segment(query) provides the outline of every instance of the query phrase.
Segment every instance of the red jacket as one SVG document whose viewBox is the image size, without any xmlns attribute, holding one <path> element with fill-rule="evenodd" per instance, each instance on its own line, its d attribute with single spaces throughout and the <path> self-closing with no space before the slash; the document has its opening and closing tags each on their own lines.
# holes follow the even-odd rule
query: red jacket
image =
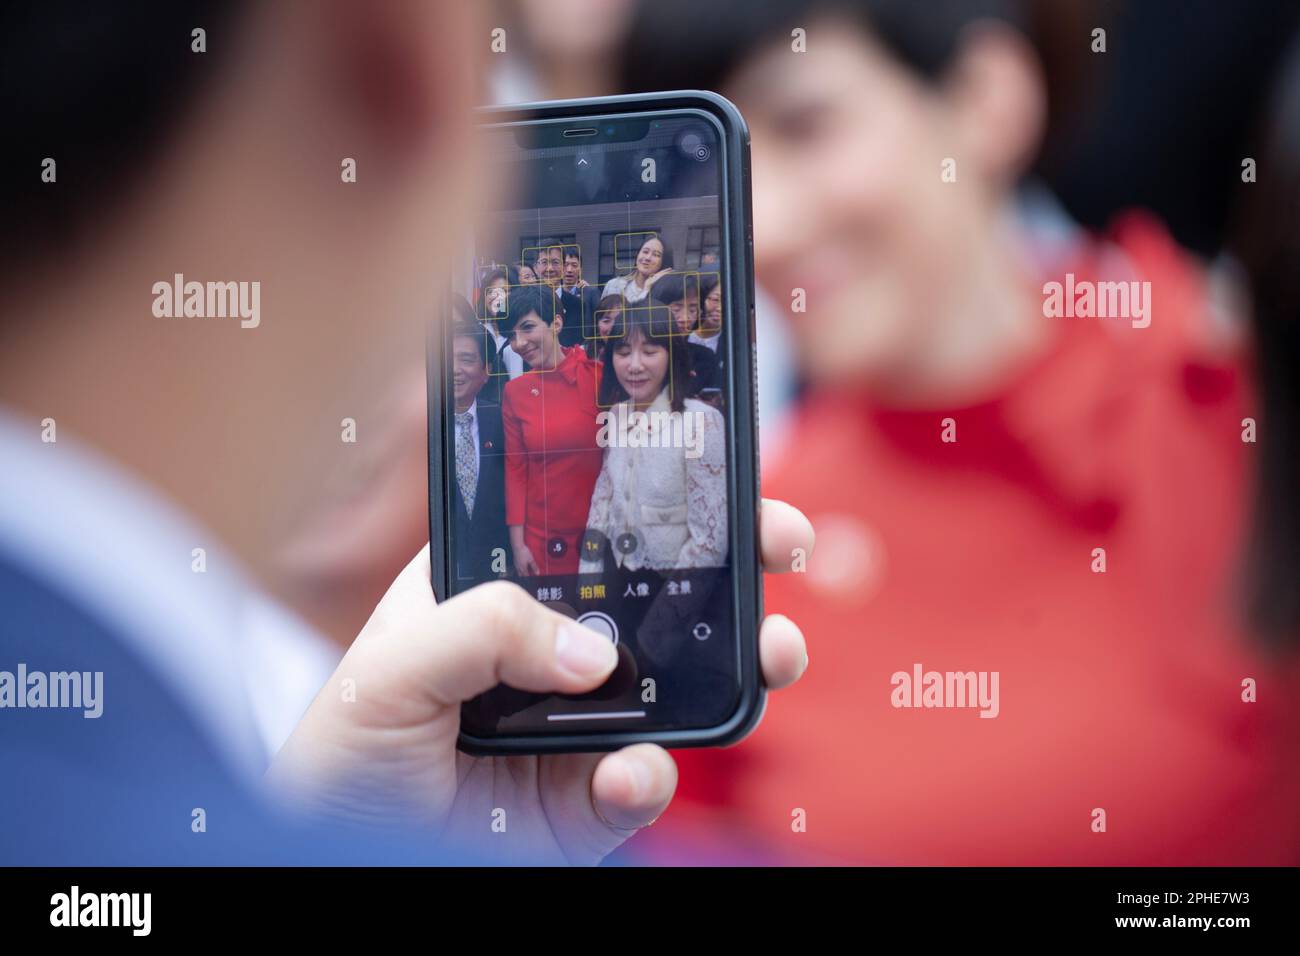
<svg viewBox="0 0 1300 956">
<path fill-rule="evenodd" d="M 1153 322 L 1143 330 L 1115 320 L 1061 318 L 1054 348 L 995 397 L 976 406 L 901 412 L 881 407 L 862 394 L 822 393 L 802 403 L 782 453 L 764 474 L 764 493 L 803 508 L 817 528 L 817 546 L 806 571 L 767 578 L 767 610 L 791 615 L 809 639 L 810 668 L 796 687 L 774 694 L 760 729 L 736 749 L 680 752 L 679 800 L 634 846 L 651 858 L 757 848 L 763 858 L 914 864 L 1260 864 L 1300 862 L 1300 739 L 1296 717 L 1297 666 L 1266 659 L 1242 630 L 1233 590 L 1257 445 L 1242 442 L 1242 419 L 1256 414 L 1242 367 L 1199 360 L 1194 328 L 1205 312 L 1201 278 L 1157 225 L 1131 217 L 1115 239 L 1152 287 Z M 986 720 L 974 708 L 896 708 L 891 677 L 918 664 L 928 671 L 999 672 L 999 714 Z M 1080 277 L 1099 278 L 1092 254 L 1073 269 Z M 957 442 L 941 442 L 942 419 L 955 419 Z M 1257 683 L 1257 703 L 1241 699 L 1247 678 Z M 806 833 L 791 826 L 802 809 Z"/>
<path fill-rule="evenodd" d="M 578 345 L 563 350 L 563 358 L 554 370 L 527 372 L 511 380 L 504 389 L 502 415 L 506 446 L 506 524 L 524 526 L 526 543 L 544 574 L 573 574 L 578 568 L 580 539 L 585 530 L 593 489 L 601 467 L 603 451 L 596 443 L 600 365 Z"/>
</svg>

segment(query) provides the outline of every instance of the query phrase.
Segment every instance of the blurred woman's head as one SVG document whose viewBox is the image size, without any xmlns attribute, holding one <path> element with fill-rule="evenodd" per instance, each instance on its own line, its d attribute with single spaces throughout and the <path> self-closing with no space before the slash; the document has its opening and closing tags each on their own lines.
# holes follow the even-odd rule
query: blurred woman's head
<svg viewBox="0 0 1300 956">
<path fill-rule="evenodd" d="M 518 285 L 537 284 L 538 280 L 537 276 L 532 266 L 522 261 L 512 265 L 511 268 L 513 274 L 512 285 Z"/>
<path fill-rule="evenodd" d="M 752 135 L 754 234 L 758 278 L 779 304 L 788 305 L 801 289 L 806 311 L 793 312 L 804 373 L 813 380 L 888 381 L 925 358 L 952 330 L 938 328 L 967 272 L 978 267 L 997 233 L 1014 185 L 1036 156 L 1046 114 L 1046 90 L 1037 55 L 1021 28 L 1015 0 L 922 3 L 909 0 L 793 0 L 777 5 L 727 0 L 701 5 L 692 0 L 656 0 L 643 6 L 626 52 L 627 88 L 675 88 L 689 76 L 702 88 L 719 89 L 742 109 Z M 685 18 L 696 28 L 683 34 L 677 25 Z M 968 320 L 979 324 L 984 313 L 976 307 Z"/>
<path fill-rule="evenodd" d="M 506 313 L 508 305 L 508 287 L 511 283 L 506 267 L 495 266 L 485 272 L 480 288 L 479 301 L 483 310 L 483 318 L 490 320 L 501 317 Z"/>
<path fill-rule="evenodd" d="M 602 339 L 614 334 L 614 330 L 623 312 L 624 306 L 622 295 L 609 295 L 601 298 L 598 303 L 595 313 L 595 327 L 594 334 Z"/>
<path fill-rule="evenodd" d="M 698 277 L 685 274 L 670 274 L 656 281 L 652 294 L 653 300 L 667 310 L 678 333 L 687 336 L 698 328 L 700 313 L 700 291 Z"/>
<path fill-rule="evenodd" d="M 701 277 L 700 282 L 700 294 L 702 298 L 702 313 L 699 328 L 701 333 L 709 335 L 720 330 L 722 322 L 722 292 L 720 278 L 718 274 L 708 274 Z"/>
<path fill-rule="evenodd" d="M 684 339 L 676 335 L 671 320 L 662 309 L 631 309 L 624 312 L 621 328 L 605 345 L 598 404 L 607 407 L 629 400 L 638 407 L 650 405 L 666 387 L 671 409 L 681 411 L 690 381 L 689 350 Z"/>
</svg>

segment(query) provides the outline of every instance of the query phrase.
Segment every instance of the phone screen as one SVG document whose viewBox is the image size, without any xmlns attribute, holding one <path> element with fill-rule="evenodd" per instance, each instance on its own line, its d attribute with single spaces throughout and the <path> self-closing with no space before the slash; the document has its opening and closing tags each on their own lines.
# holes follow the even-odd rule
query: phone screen
<svg viewBox="0 0 1300 956">
<path fill-rule="evenodd" d="M 606 635 L 620 650 L 620 665 L 604 687 L 585 695 L 537 695 L 499 687 L 464 708 L 463 727 L 477 736 L 686 729 L 716 726 L 736 710 L 740 694 L 731 564 L 734 529 L 729 461 L 730 329 L 724 135 L 709 114 L 684 110 L 483 127 L 493 193 L 456 277 L 453 316 L 447 330 L 444 442 L 450 592 L 454 594 L 494 578 L 513 579 L 537 599 Z"/>
</svg>

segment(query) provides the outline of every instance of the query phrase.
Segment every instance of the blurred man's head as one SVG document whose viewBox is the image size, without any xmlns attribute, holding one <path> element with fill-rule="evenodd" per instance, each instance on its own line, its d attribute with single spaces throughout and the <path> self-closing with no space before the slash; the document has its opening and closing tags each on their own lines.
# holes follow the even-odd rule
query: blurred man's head
<svg viewBox="0 0 1300 956">
<path fill-rule="evenodd" d="M 470 107 L 477 98 L 473 5 L 330 1 L 254 4 L 171 0 L 118 7 L 89 2 L 26 5 L 6 19 L 0 63 L 11 98 L 5 133 L 23 148 L 31 174 L 5 179 L 1 233 L 7 311 L 0 323 L 0 404 L 35 421 L 54 416 L 62 435 L 82 438 L 119 460 L 195 513 L 259 570 L 266 570 L 273 543 L 351 448 L 340 439 L 344 419 L 356 421 L 357 442 L 367 440 L 367 411 L 398 369 L 423 352 L 424 321 L 435 312 L 429 263 L 451 262 L 477 197 Z M 181 273 L 186 281 L 260 283 L 260 324 L 254 329 L 221 317 L 162 317 L 151 314 L 152 287 Z M 54 181 L 40 180 L 45 156 L 56 161 Z"/>
<path fill-rule="evenodd" d="M 722 322 L 722 290 L 719 274 L 704 275 L 700 281 L 700 294 L 702 298 L 702 308 L 700 330 L 701 334 L 711 336 L 720 330 Z"/>
<path fill-rule="evenodd" d="M 626 49 L 625 76 L 631 88 L 716 88 L 737 103 L 752 130 L 755 253 L 759 280 L 778 302 L 789 305 L 796 289 L 804 290 L 807 311 L 793 313 L 805 373 L 821 380 L 889 381 L 935 350 L 933 318 L 943 311 L 949 281 L 971 266 L 998 226 L 1011 190 L 1036 154 L 1044 118 L 1045 89 L 1036 54 L 1018 24 L 1019 5 L 1011 0 L 922 3 L 907 0 L 794 0 L 780 4 L 654 0 L 643 5 Z"/>
<path fill-rule="evenodd" d="M 534 265 L 534 270 L 540 281 L 552 287 L 559 286 L 562 282 L 564 274 L 564 262 L 565 248 L 558 240 L 550 239 L 544 239 L 539 244 Z"/>
<path fill-rule="evenodd" d="M 699 322 L 700 308 L 699 283 L 697 276 L 671 273 L 655 281 L 652 290 L 652 299 L 667 309 L 674 327 L 679 334 L 688 334 L 696 330 Z"/>
</svg>

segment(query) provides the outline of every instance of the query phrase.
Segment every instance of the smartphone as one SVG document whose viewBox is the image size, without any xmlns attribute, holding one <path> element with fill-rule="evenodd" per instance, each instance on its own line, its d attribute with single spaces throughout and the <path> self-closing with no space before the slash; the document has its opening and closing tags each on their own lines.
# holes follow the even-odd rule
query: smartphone
<svg viewBox="0 0 1300 956">
<path fill-rule="evenodd" d="M 481 109 L 479 135 L 490 198 L 451 273 L 448 308 L 431 332 L 429 354 L 429 475 L 433 586 L 440 601 L 491 579 L 511 579 L 537 600 L 606 635 L 618 648 L 619 664 L 604 686 L 583 695 L 535 694 L 500 686 L 463 706 L 459 747 L 474 755 L 606 751 L 644 740 L 675 747 L 733 744 L 757 725 L 766 701 L 756 646 L 763 599 L 757 532 L 758 486 L 749 143 L 744 121 L 732 103 L 710 92 L 671 92 Z"/>
</svg>

